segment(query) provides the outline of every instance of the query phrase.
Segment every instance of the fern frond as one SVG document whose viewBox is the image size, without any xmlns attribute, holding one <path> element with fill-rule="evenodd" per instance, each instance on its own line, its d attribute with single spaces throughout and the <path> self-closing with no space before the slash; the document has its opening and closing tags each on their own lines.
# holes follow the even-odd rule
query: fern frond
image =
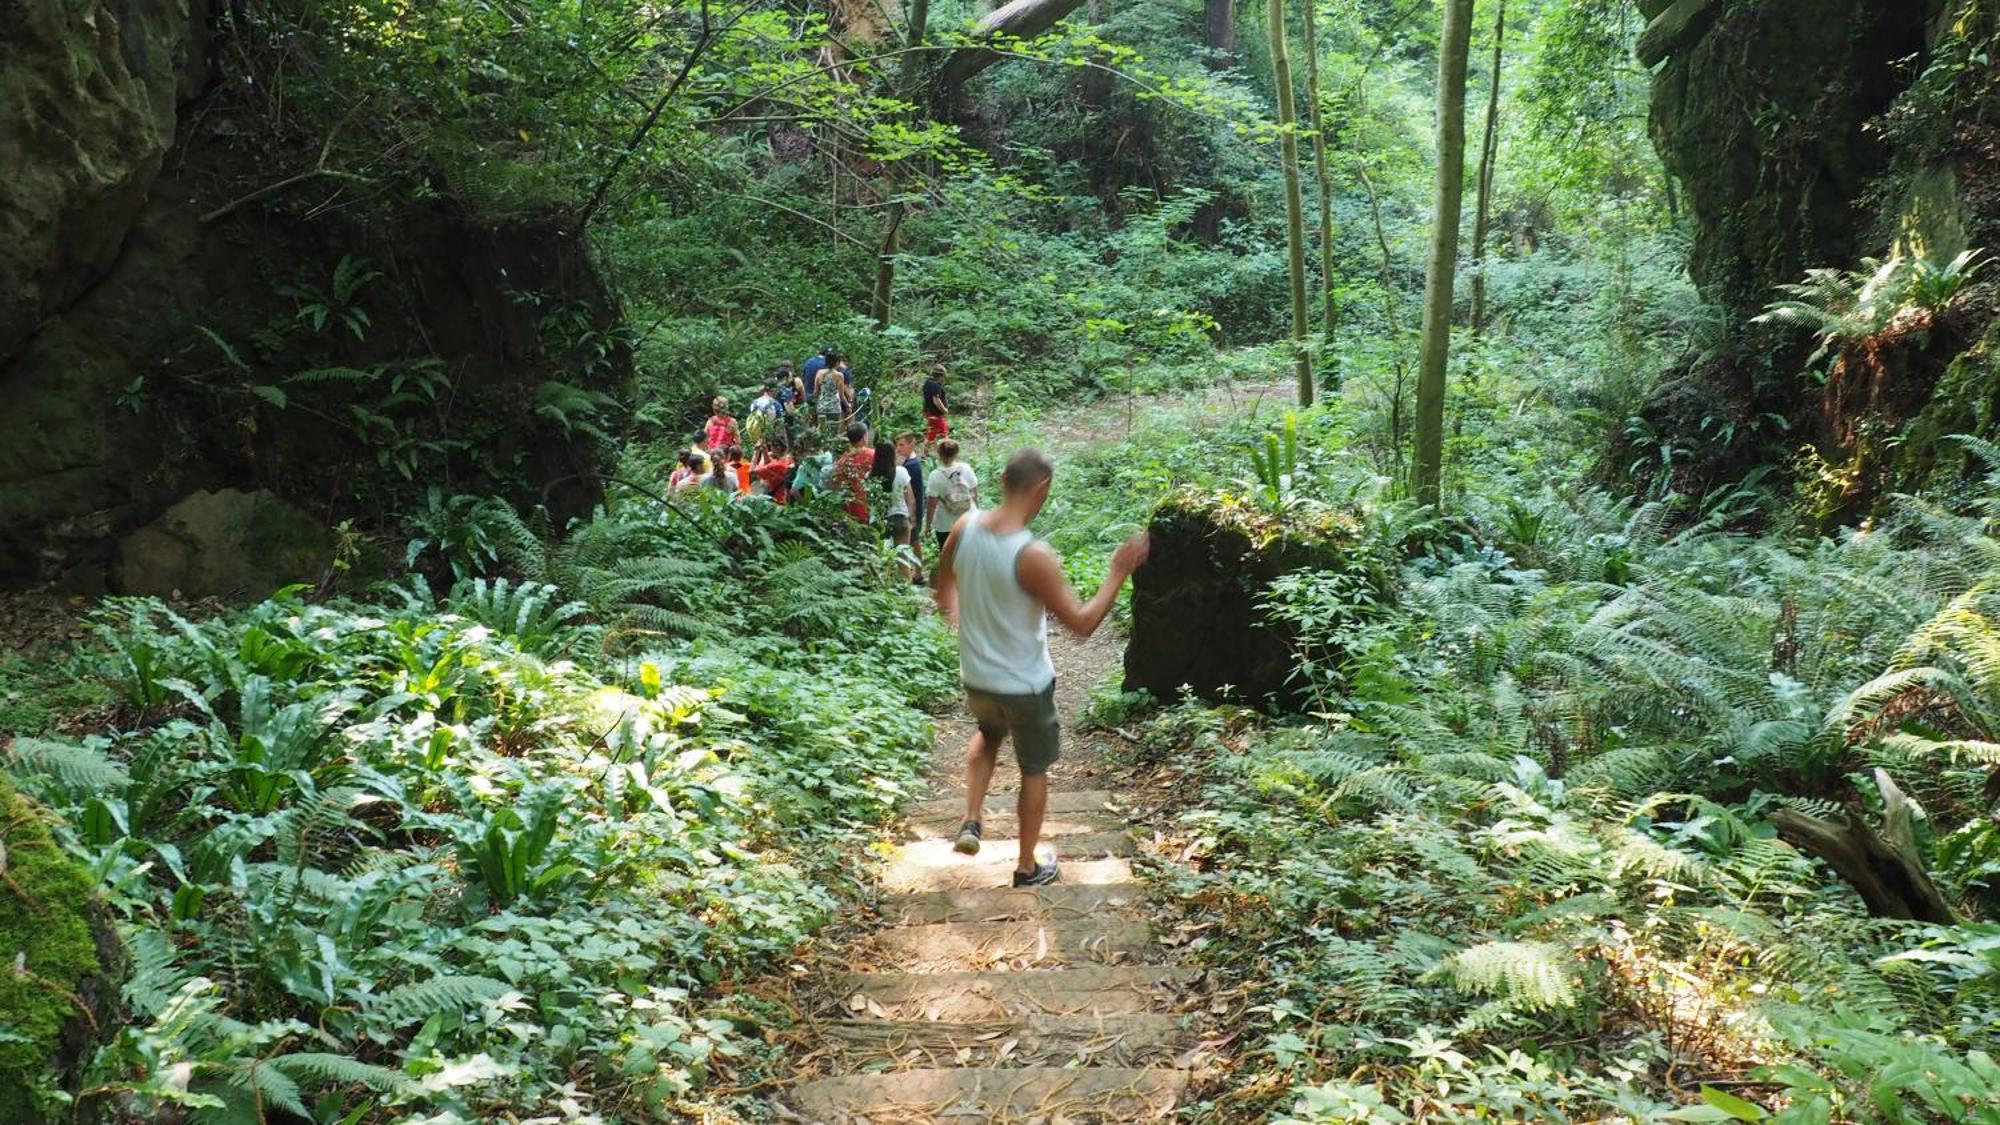
<svg viewBox="0 0 2000 1125">
<path fill-rule="evenodd" d="M 1538 942 L 1490 941 L 1463 950 L 1442 962 L 1433 972 L 1465 991 L 1502 1000 L 1509 1006 L 1531 1010 L 1570 1006 L 1576 999 L 1575 986 L 1565 964 L 1573 959 L 1569 951 L 1553 944 Z"/>
<path fill-rule="evenodd" d="M 382 995 L 368 1011 L 369 1018 L 383 1026 L 401 1027 L 424 1020 L 437 1011 L 461 1010 L 504 995 L 510 988 L 503 982 L 482 976 L 446 975 L 402 985 Z"/>
<path fill-rule="evenodd" d="M 126 769 L 95 748 L 79 744 L 23 737 L 13 740 L 6 765 L 17 774 L 45 776 L 67 792 L 81 797 L 100 796 L 122 790 L 130 780 Z"/>
</svg>

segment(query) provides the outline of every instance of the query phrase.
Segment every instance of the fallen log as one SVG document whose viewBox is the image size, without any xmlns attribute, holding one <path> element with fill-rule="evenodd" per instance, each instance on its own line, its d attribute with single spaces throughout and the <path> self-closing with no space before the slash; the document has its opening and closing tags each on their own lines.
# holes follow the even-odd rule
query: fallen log
<svg viewBox="0 0 2000 1125">
<path fill-rule="evenodd" d="M 1925 870 L 1916 843 L 1913 826 L 1914 806 L 1883 770 L 1875 770 L 1875 781 L 1884 799 L 1884 831 L 1879 834 L 1859 819 L 1845 813 L 1823 818 L 1787 808 L 1773 809 L 1767 817 L 1787 841 L 1824 861 L 1855 888 L 1873 916 L 1949 924 L 1957 922 L 1955 914 Z"/>
</svg>

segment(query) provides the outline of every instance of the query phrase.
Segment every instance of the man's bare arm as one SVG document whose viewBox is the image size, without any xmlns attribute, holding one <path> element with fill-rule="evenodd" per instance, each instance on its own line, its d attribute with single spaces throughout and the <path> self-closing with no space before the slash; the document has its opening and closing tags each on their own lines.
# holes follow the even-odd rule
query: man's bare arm
<svg viewBox="0 0 2000 1125">
<path fill-rule="evenodd" d="M 1142 532 L 1128 539 L 1113 554 L 1105 581 L 1088 602 L 1081 602 L 1069 584 L 1054 553 L 1044 544 L 1038 542 L 1023 551 L 1017 563 L 1017 577 L 1023 589 L 1040 601 L 1056 620 L 1079 638 L 1088 638 L 1095 632 L 1115 604 L 1120 589 L 1133 570 L 1145 560 L 1149 544 Z"/>
</svg>

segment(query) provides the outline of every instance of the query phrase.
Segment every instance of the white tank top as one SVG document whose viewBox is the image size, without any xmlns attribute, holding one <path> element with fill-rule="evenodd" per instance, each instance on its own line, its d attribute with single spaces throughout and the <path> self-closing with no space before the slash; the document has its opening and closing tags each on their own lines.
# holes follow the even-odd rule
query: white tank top
<svg viewBox="0 0 2000 1125">
<path fill-rule="evenodd" d="M 953 562 L 958 591 L 961 676 L 967 687 L 998 694 L 1032 695 L 1049 688 L 1055 675 L 1048 647 L 1046 608 L 1021 587 L 1015 569 L 1020 555 L 1034 540 L 1027 528 L 996 536 L 983 526 L 990 513 L 974 512 L 963 526 Z"/>
</svg>

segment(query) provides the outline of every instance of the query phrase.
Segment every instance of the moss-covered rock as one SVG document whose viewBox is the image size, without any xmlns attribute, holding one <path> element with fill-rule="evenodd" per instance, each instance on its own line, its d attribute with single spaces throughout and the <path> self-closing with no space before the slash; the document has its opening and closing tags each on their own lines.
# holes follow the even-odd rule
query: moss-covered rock
<svg viewBox="0 0 2000 1125">
<path fill-rule="evenodd" d="M 319 582 L 330 570 L 334 547 L 332 532 L 310 516 L 266 491 L 221 490 L 195 492 L 122 541 L 113 578 L 115 587 L 126 594 L 261 599 L 285 584 Z"/>
<path fill-rule="evenodd" d="M 1159 506 L 1150 523 L 1151 550 L 1147 564 L 1134 573 L 1131 638 L 1126 650 L 1124 690 L 1144 690 L 1163 700 L 1175 699 L 1185 688 L 1204 698 L 1294 708 L 1308 702 L 1302 685 L 1294 679 L 1296 631 L 1269 616 L 1261 605 L 1274 579 L 1304 569 L 1359 570 L 1379 597 L 1386 589 L 1386 574 L 1351 512 L 1307 506 L 1276 513 L 1227 494 L 1188 491 Z"/>
<path fill-rule="evenodd" d="M 114 1018 L 122 954 L 87 875 L 54 843 L 40 807 L 16 792 L 4 775 L 0 775 L 0 842 L 4 842 L 4 878 L 0 884 L 0 1033 L 0 1117 L 0 1121 L 25 1125 L 55 1118 L 44 1113 L 40 1091 L 74 1086 L 79 1070 Z"/>
</svg>

